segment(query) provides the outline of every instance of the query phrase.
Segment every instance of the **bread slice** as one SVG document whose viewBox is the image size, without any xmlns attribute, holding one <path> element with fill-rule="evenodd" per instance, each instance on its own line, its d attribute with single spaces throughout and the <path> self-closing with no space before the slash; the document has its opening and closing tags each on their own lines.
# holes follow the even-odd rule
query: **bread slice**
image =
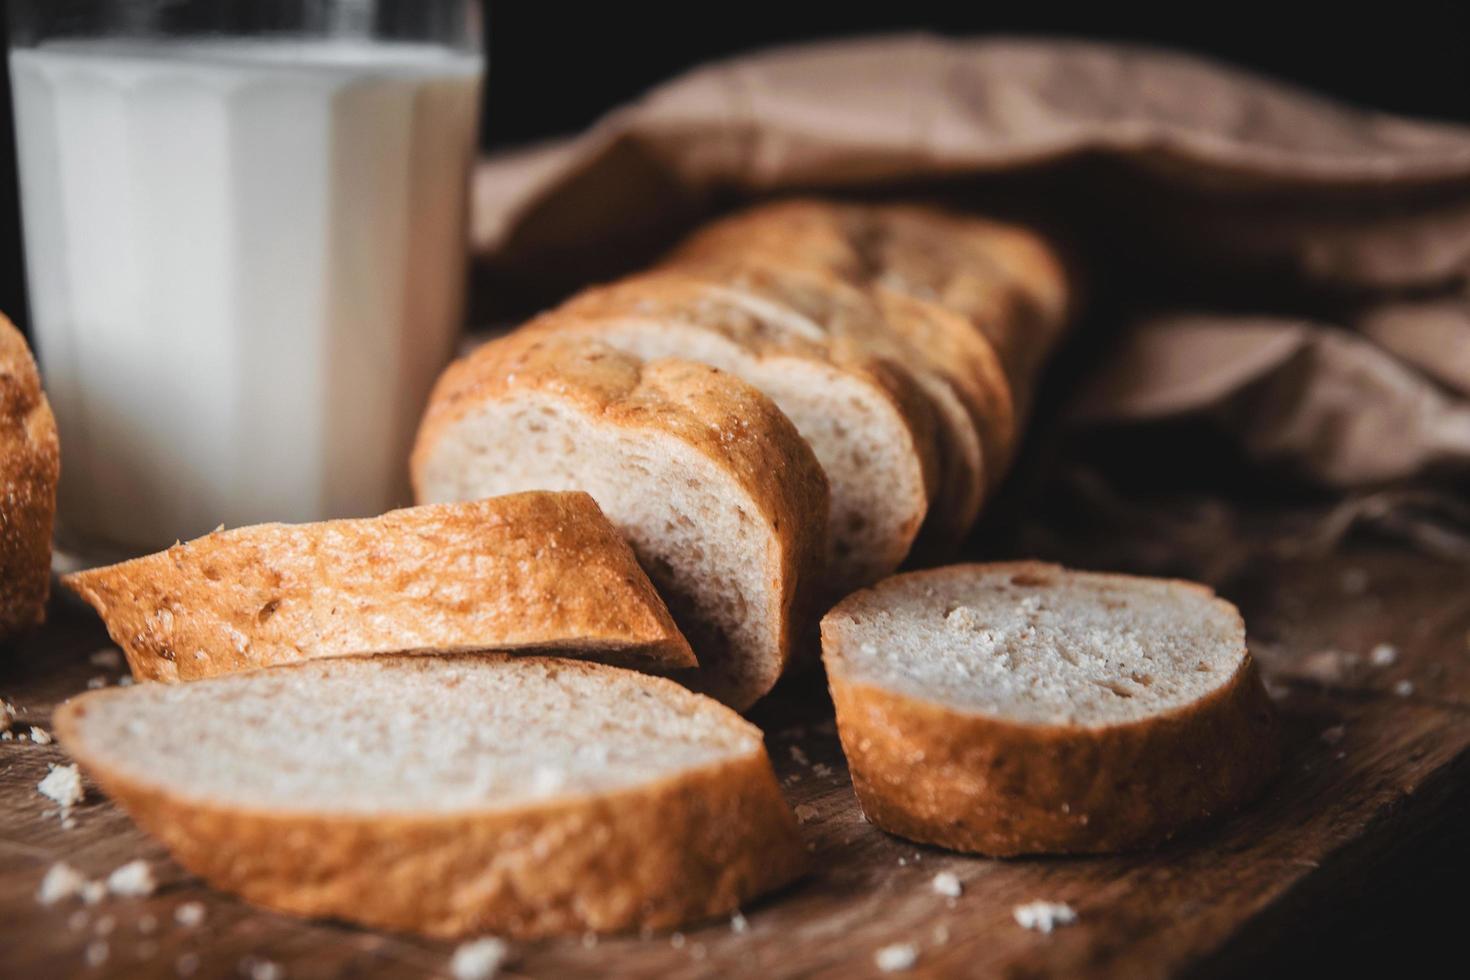
<svg viewBox="0 0 1470 980">
<path fill-rule="evenodd" d="M 492 655 L 388 656 L 311 662 L 180 685 L 138 685 L 83 694 L 57 711 L 54 728 L 62 744 L 104 791 L 187 867 L 213 885 L 273 910 L 445 937 L 484 932 L 520 937 L 673 926 L 724 914 L 801 874 L 806 860 L 794 817 L 780 796 L 759 731 L 722 706 L 663 679 L 587 662 Z"/>
<path fill-rule="evenodd" d="M 841 602 L 822 621 L 823 653 L 843 744 L 859 800 L 871 822 L 909 839 L 989 855 L 1103 852 L 1157 844 L 1206 817 L 1236 808 L 1257 794 L 1276 767 L 1279 753 L 1276 718 L 1245 644 L 1244 626 L 1236 608 L 1193 583 L 1068 571 L 1050 564 L 961 565 L 897 576 Z"/>
<path fill-rule="evenodd" d="M 470 502 L 398 510 L 376 518 L 294 525 L 270 524 L 220 531 L 156 554 L 67 576 L 62 582 L 96 608 L 139 679 L 180 681 L 316 658 L 377 653 L 544 649 L 661 670 L 693 667 L 694 655 L 623 539 L 586 493 L 531 492 Z"/>
<path fill-rule="evenodd" d="M 59 474 L 59 445 L 55 421 L 40 385 L 39 375 L 23 337 L 7 318 L 0 314 L 0 587 L 0 641 L 43 621 L 49 587 L 52 532 Z"/>
<path fill-rule="evenodd" d="M 734 377 L 705 365 L 675 360 L 643 361 L 606 345 L 577 339 L 514 335 L 491 342 L 450 367 L 439 381 L 421 426 L 412 461 L 415 490 L 421 502 L 462 500 L 532 488 L 581 489 L 590 493 L 629 542 L 696 652 L 701 668 L 698 685 L 742 710 L 770 689 L 787 665 L 813 625 L 809 592 L 818 584 L 827 518 L 827 490 L 821 467 L 790 421 L 760 392 Z"/>
<path fill-rule="evenodd" d="M 828 480 L 831 496 L 827 536 L 826 584 L 832 601 L 895 570 L 908 554 L 936 492 L 940 454 L 936 440 L 934 408 L 906 367 L 837 324 L 838 316 L 810 315 L 773 290 L 672 271 L 639 275 L 609 286 L 585 291 L 559 309 L 523 328 L 532 332 L 591 337 L 645 359 L 680 357 L 716 366 L 757 387 L 772 399 L 811 447 Z"/>
</svg>

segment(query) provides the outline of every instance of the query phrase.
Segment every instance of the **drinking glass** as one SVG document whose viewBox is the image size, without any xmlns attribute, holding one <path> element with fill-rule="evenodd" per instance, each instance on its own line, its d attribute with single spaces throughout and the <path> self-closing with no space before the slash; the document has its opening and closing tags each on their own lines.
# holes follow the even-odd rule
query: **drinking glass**
<svg viewBox="0 0 1470 980">
<path fill-rule="evenodd" d="M 371 515 L 408 502 L 407 457 L 419 413 L 461 327 L 466 256 L 467 180 L 475 145 L 483 71 L 479 5 L 464 0 L 10 0 L 11 70 L 32 334 L 62 441 L 57 543 L 74 564 L 90 564 L 154 550 L 225 525 Z"/>
</svg>

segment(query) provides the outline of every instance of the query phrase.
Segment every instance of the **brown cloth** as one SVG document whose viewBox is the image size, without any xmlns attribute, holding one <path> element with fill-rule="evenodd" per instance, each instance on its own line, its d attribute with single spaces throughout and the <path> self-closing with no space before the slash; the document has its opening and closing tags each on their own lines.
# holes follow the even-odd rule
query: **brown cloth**
<svg viewBox="0 0 1470 980">
<path fill-rule="evenodd" d="M 1122 328 L 1082 391 L 1074 416 L 1082 425 L 1201 416 L 1226 429 L 1248 453 L 1336 487 L 1364 487 L 1429 475 L 1470 473 L 1470 130 L 1349 108 L 1233 69 L 1164 51 L 1076 42 L 1005 39 L 961 40 L 905 35 L 777 49 L 703 67 L 665 84 L 573 139 L 482 162 L 476 176 L 472 236 L 491 283 L 550 296 L 643 262 L 693 222 L 741 201 L 793 191 L 925 198 L 1031 218 L 1067 241 L 1087 280 L 1094 318 Z"/>
</svg>

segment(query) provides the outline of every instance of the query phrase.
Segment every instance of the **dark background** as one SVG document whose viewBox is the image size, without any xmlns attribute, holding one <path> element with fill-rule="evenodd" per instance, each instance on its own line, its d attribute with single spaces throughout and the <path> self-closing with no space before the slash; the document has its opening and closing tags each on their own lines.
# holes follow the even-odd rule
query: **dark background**
<svg viewBox="0 0 1470 980">
<path fill-rule="evenodd" d="M 490 150 L 580 130 L 608 110 L 696 63 L 767 45 L 873 32 L 925 30 L 960 35 L 995 33 L 1073 36 L 1170 46 L 1233 62 L 1370 108 L 1470 123 L 1470 55 L 1464 3 L 1323 5 L 1282 2 L 1252 10 L 1238 3 L 1168 7 L 1157 4 L 1016 4 L 915 0 L 872 6 L 810 2 L 657 4 L 490 0 L 486 49 L 490 63 L 481 143 Z M 24 326 L 26 319 L 7 74 L 0 81 L 0 309 Z"/>
</svg>

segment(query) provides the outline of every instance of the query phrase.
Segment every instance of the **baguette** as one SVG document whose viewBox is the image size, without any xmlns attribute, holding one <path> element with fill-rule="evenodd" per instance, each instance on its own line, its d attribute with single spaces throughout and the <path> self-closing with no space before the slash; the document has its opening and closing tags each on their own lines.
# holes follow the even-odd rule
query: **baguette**
<svg viewBox="0 0 1470 980">
<path fill-rule="evenodd" d="M 590 662 L 492 655 L 350 658 L 310 662 L 182 685 L 141 685 L 86 693 L 59 708 L 54 728 L 64 748 L 141 827 L 161 840 L 181 864 L 218 888 L 280 912 L 445 937 L 488 932 L 520 938 L 649 928 L 662 929 L 725 914 L 800 875 L 807 862 L 793 815 L 781 798 L 759 731 L 726 709 L 665 680 Z"/>
<path fill-rule="evenodd" d="M 139 679 L 181 681 L 315 658 L 368 654 L 553 648 L 561 652 L 661 670 L 693 667 L 693 654 L 625 542 L 587 494 L 536 492 L 471 502 L 398 510 L 376 518 L 297 525 L 267 524 L 214 533 L 147 557 L 69 575 L 62 582 L 97 609 Z"/>
<path fill-rule="evenodd" d="M 57 429 L 34 362 L 20 332 L 0 314 L 0 642 L 43 622 L 49 588 L 52 534 L 60 465 Z"/>
<path fill-rule="evenodd" d="M 593 341 L 531 333 L 494 340 L 452 365 L 438 382 L 418 434 L 411 467 L 417 498 L 426 502 L 461 500 L 531 488 L 585 489 L 624 534 L 695 650 L 701 668 L 694 684 L 742 710 L 772 688 L 814 626 L 811 592 L 819 583 L 828 505 L 826 480 L 809 446 L 770 400 L 737 378 L 707 366 L 679 360 L 644 361 Z"/>
<path fill-rule="evenodd" d="M 1049 564 L 1025 563 L 964 565 L 900 575 L 855 594 L 829 612 L 822 623 L 823 656 L 856 793 L 868 819 L 891 833 L 925 843 L 996 856 L 1036 853 L 1097 853 L 1157 845 L 1208 817 L 1234 809 L 1258 794 L 1280 759 L 1276 718 L 1245 644 L 1244 626 L 1235 608 L 1196 584 L 1068 571 Z"/>
</svg>

